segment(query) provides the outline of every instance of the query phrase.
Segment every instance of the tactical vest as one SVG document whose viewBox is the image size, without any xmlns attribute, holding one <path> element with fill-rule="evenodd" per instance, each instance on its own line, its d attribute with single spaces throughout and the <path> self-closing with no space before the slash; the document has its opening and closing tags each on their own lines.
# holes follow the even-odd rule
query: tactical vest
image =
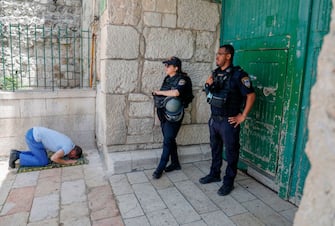
<svg viewBox="0 0 335 226">
<path fill-rule="evenodd" d="M 243 101 L 242 100 L 243 98 L 238 89 L 233 89 L 231 86 L 231 81 L 234 74 L 238 71 L 239 71 L 243 72 L 241 68 L 238 66 L 235 67 L 231 66 L 231 67 L 227 69 L 223 72 L 219 73 L 219 70 L 215 70 L 213 73 L 213 84 L 211 88 L 212 95 L 213 95 L 209 103 L 215 107 L 221 108 L 236 109 L 240 109 L 241 105 Z"/>
</svg>

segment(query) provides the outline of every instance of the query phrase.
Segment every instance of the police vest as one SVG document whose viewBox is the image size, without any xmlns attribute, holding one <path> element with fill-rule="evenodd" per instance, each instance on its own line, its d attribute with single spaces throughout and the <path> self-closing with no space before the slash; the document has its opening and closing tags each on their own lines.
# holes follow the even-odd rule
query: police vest
<svg viewBox="0 0 335 226">
<path fill-rule="evenodd" d="M 209 98 L 208 102 L 215 107 L 221 108 L 225 108 L 240 109 L 243 101 L 243 98 L 238 89 L 232 89 L 231 84 L 232 80 L 235 73 L 246 73 L 238 66 L 235 67 L 231 66 L 223 72 L 217 69 L 213 72 L 213 84 L 211 88 L 212 96 L 213 97 Z"/>
</svg>

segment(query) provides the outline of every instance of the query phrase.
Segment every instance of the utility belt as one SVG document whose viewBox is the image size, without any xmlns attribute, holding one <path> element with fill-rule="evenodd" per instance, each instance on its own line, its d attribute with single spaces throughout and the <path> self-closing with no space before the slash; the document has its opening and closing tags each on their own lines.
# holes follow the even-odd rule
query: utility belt
<svg viewBox="0 0 335 226">
<path fill-rule="evenodd" d="M 227 101 L 227 96 L 225 97 L 219 97 L 215 96 L 211 93 L 209 92 L 207 96 L 207 102 L 215 107 L 222 108 L 223 108 Z"/>
<path fill-rule="evenodd" d="M 211 118 L 215 121 L 222 121 L 227 120 L 228 117 L 221 116 L 217 115 L 211 115 Z"/>
</svg>

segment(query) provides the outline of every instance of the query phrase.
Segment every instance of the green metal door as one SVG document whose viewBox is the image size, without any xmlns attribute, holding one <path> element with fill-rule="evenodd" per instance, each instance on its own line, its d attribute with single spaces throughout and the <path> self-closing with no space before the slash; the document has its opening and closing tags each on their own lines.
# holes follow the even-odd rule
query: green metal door
<svg viewBox="0 0 335 226">
<path fill-rule="evenodd" d="M 298 204 L 302 194 L 304 182 L 309 168 L 309 164 L 304 149 L 307 138 L 307 123 L 309 104 L 309 94 L 316 77 L 316 63 L 323 36 L 328 30 L 330 18 L 331 0 L 239 0 L 222 0 L 222 19 L 220 44 L 231 43 L 235 48 L 236 52 L 234 64 L 243 67 L 251 76 L 256 92 L 257 98 L 249 119 L 242 125 L 241 140 L 241 160 L 247 164 L 247 169 L 253 169 L 266 178 L 265 183 L 270 182 L 269 186 L 277 191 L 279 196 Z"/>
<path fill-rule="evenodd" d="M 281 129 L 282 122 L 287 66 L 287 50 L 273 50 L 269 49 L 265 50 L 238 51 L 236 55 L 236 59 L 250 75 L 256 92 L 257 100 L 250 115 L 253 120 L 247 120 L 243 125 L 241 132 L 241 158 L 252 165 L 255 165 L 265 173 L 273 177 L 276 175 L 277 167 L 279 156 L 279 144 L 282 128 Z"/>
</svg>

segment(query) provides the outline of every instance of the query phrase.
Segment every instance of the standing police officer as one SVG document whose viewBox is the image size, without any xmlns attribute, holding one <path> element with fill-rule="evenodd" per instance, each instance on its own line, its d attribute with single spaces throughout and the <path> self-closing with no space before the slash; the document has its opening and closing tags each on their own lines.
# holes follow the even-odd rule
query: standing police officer
<svg viewBox="0 0 335 226">
<path fill-rule="evenodd" d="M 213 72 L 206 81 L 205 88 L 207 96 L 207 101 L 211 106 L 211 116 L 209 120 L 210 142 L 212 157 L 210 172 L 207 176 L 200 178 L 199 182 L 203 184 L 220 181 L 221 168 L 222 164 L 223 144 L 224 142 L 227 162 L 225 174 L 223 178 L 223 184 L 218 191 L 218 194 L 222 196 L 228 195 L 233 189 L 234 180 L 236 176 L 240 145 L 239 141 L 240 137 L 240 124 L 246 120 L 246 118 L 252 107 L 256 97 L 248 74 L 239 67 L 234 67 L 232 63 L 234 55 L 234 49 L 232 45 L 221 45 L 216 55 L 216 63 L 218 67 Z M 245 104 L 242 109 L 242 104 Z"/>
<path fill-rule="evenodd" d="M 190 79 L 186 73 L 182 72 L 182 68 L 181 60 L 176 57 L 172 57 L 162 63 L 165 64 L 166 76 L 160 89 L 152 92 L 155 99 L 155 105 L 157 108 L 157 114 L 160 121 L 163 135 L 163 149 L 160 161 L 158 166 L 152 175 L 154 179 L 159 179 L 162 175 L 163 171 L 168 172 L 181 169 L 180 163 L 178 157 L 177 150 L 176 137 L 181 126 L 184 114 L 184 109 L 193 98 L 192 91 L 192 84 Z M 171 156 L 171 164 L 166 167 L 166 166 Z"/>
</svg>

